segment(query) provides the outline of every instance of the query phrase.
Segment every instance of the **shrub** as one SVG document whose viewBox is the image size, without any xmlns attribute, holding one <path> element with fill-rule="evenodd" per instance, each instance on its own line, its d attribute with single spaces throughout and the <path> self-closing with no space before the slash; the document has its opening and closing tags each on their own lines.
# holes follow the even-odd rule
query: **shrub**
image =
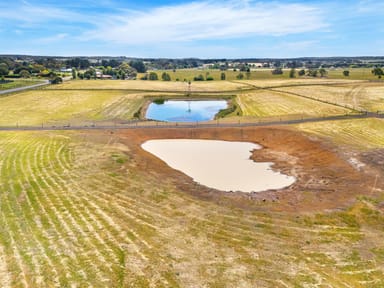
<svg viewBox="0 0 384 288">
<path fill-rule="evenodd" d="M 204 81 L 204 77 L 201 73 L 199 76 L 195 76 L 194 79 L 194 81 Z"/>
</svg>

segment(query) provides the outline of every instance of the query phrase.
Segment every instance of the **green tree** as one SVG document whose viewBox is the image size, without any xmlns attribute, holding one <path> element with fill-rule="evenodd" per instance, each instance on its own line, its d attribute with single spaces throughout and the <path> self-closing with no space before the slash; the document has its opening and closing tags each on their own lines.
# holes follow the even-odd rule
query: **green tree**
<svg viewBox="0 0 384 288">
<path fill-rule="evenodd" d="M 163 81 L 171 81 L 171 78 L 169 74 L 165 72 L 163 72 L 161 77 Z"/>
<path fill-rule="evenodd" d="M 350 73 L 350 71 L 348 70 L 344 70 L 343 72 L 343 76 L 348 77 Z"/>
<path fill-rule="evenodd" d="M 50 81 L 51 84 L 59 84 L 63 82 L 63 79 L 61 77 L 57 76 L 55 77 L 51 80 Z"/>
<path fill-rule="evenodd" d="M 316 69 L 310 69 L 307 71 L 307 75 L 311 77 L 317 77 L 318 70 Z"/>
<path fill-rule="evenodd" d="M 300 76 L 304 76 L 305 75 L 305 71 L 306 70 L 303 69 L 299 70 L 298 75 Z"/>
<path fill-rule="evenodd" d="M 131 61 L 129 64 L 129 65 L 137 70 L 137 72 L 141 73 L 145 73 L 147 70 L 144 63 L 142 62 L 144 61 L 136 60 L 135 61 Z"/>
<path fill-rule="evenodd" d="M 77 78 L 77 72 L 75 68 L 73 66 L 72 71 L 72 78 L 75 79 Z"/>
<path fill-rule="evenodd" d="M 384 74 L 384 73 L 383 69 L 377 66 L 371 71 L 371 72 L 380 79 Z"/>
<path fill-rule="evenodd" d="M 153 81 L 158 80 L 158 76 L 157 73 L 153 72 L 150 72 L 148 78 L 148 79 Z"/>
<path fill-rule="evenodd" d="M 24 70 L 21 70 L 19 74 L 20 74 L 20 77 L 25 78 L 29 78 L 30 76 L 30 74 L 28 70 L 22 69 Z"/>
<path fill-rule="evenodd" d="M 201 73 L 199 76 L 195 76 L 194 79 L 194 81 L 204 81 L 205 80 L 203 75 Z"/>
<path fill-rule="evenodd" d="M 7 76 L 9 72 L 9 68 L 7 64 L 5 63 L 0 63 L 0 76 Z"/>
<path fill-rule="evenodd" d="M 220 78 L 222 80 L 226 80 L 226 74 L 223 72 L 222 71 Z"/>
<path fill-rule="evenodd" d="M 296 72 L 295 68 L 291 68 L 290 72 L 289 73 L 289 77 L 291 78 L 295 78 L 296 76 Z"/>
<path fill-rule="evenodd" d="M 282 68 L 276 68 L 270 72 L 274 75 L 282 75 L 283 73 L 283 72 Z"/>
<path fill-rule="evenodd" d="M 319 72 L 321 77 L 324 77 L 327 73 L 327 71 L 323 68 L 321 68 L 317 71 Z"/>
<path fill-rule="evenodd" d="M 241 73 L 239 73 L 236 77 L 237 79 L 242 80 L 244 77 L 245 76 Z"/>
</svg>

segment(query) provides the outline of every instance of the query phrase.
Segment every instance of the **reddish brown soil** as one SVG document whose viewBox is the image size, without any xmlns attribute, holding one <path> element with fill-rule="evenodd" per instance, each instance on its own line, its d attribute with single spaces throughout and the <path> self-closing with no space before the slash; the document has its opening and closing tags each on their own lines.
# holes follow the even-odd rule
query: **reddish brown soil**
<svg viewBox="0 0 384 288">
<path fill-rule="evenodd" d="M 164 129 L 135 129 L 110 132 L 119 137 L 121 142 L 128 146 L 131 154 L 140 170 L 149 172 L 153 177 L 157 177 L 160 184 L 164 181 L 172 183 L 182 191 L 206 201 L 213 201 L 222 205 L 230 205 L 238 208 L 294 212 L 301 212 L 343 208 L 349 206 L 358 195 L 371 193 L 371 187 L 375 181 L 371 173 L 359 171 L 350 165 L 342 156 L 338 148 L 328 143 L 311 139 L 304 134 L 294 129 L 277 127 L 251 127 L 247 128 L 218 128 Z M 145 141 L 151 139 L 180 139 L 178 138 L 203 139 L 214 139 L 238 141 L 247 141 L 261 144 L 264 148 L 253 153 L 252 160 L 274 162 L 273 168 L 286 174 L 295 176 L 298 180 L 292 185 L 284 189 L 267 191 L 255 193 L 227 192 L 219 191 L 197 184 L 188 176 L 167 166 L 164 162 L 142 149 L 140 145 Z"/>
</svg>

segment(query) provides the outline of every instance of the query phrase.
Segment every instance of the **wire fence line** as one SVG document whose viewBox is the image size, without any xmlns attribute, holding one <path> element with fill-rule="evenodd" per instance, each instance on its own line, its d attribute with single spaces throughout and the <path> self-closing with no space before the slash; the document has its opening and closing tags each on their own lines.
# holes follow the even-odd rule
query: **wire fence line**
<svg viewBox="0 0 384 288">
<path fill-rule="evenodd" d="M 290 125 L 313 122 L 334 121 L 371 118 L 384 118 L 384 112 L 364 112 L 366 113 L 318 117 L 300 117 L 289 119 L 282 117 L 278 117 L 274 119 L 262 119 L 264 118 L 250 120 L 246 119 L 230 120 L 222 119 L 205 122 L 164 122 L 148 120 L 137 120 L 106 122 L 96 122 L 76 123 L 54 124 L 54 125 L 42 123 L 41 125 L 20 125 L 17 123 L 13 126 L 0 126 L 0 131 L 22 131 L 67 130 L 96 130 L 131 129 L 151 129 L 178 128 L 182 129 L 189 128 L 209 128 L 220 127 L 224 128 L 239 127 L 248 127 Z"/>
</svg>

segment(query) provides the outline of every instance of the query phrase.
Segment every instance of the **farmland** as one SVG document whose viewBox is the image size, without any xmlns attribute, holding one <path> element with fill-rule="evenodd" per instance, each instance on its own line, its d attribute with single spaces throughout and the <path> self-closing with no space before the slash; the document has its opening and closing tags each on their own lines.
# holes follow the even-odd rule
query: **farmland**
<svg viewBox="0 0 384 288">
<path fill-rule="evenodd" d="M 40 80 L 13 80 L 13 81 L 5 83 L 1 83 L 1 80 L 0 83 L 0 91 L 10 89 L 23 87 L 41 83 L 43 82 Z"/>
<path fill-rule="evenodd" d="M 106 129 L 94 130 L 0 131 L 0 282 L 2 287 L 384 287 L 384 246 L 382 241 L 384 217 L 383 148 L 384 138 L 383 119 L 367 118 L 348 120 L 304 123 L 287 126 L 262 127 L 164 128 Z M 0 98 L 0 126 L 59 126 L 68 123 L 81 126 L 95 123 L 100 126 L 115 122 L 132 120 L 135 114 L 150 97 L 204 97 L 233 96 L 243 115 L 230 116 L 221 121 L 257 121 L 261 119 L 318 117 L 356 113 L 351 107 L 372 111 L 381 110 L 383 83 L 334 79 L 266 79 L 259 80 L 191 82 L 190 96 L 186 96 L 187 83 L 158 81 L 71 81 L 41 89 L 10 94 Z M 297 178 L 297 183 L 288 188 L 246 195 L 240 192 L 226 193 L 201 186 L 139 147 L 145 140 L 164 138 L 218 139 L 256 142 L 266 148 L 252 154 L 252 159 L 276 162 L 275 169 Z"/>
</svg>

